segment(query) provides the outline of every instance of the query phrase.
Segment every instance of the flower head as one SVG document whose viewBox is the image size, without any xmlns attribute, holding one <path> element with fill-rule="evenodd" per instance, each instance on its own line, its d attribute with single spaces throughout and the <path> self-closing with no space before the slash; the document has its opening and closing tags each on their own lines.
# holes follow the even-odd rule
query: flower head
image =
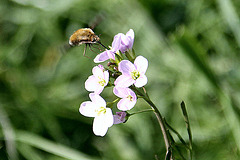
<svg viewBox="0 0 240 160">
<path fill-rule="evenodd" d="M 94 62 L 97 63 L 103 62 L 109 59 L 111 59 L 115 60 L 115 53 L 111 50 L 107 50 L 99 54 L 95 57 Z"/>
<path fill-rule="evenodd" d="M 111 50 L 107 50 L 99 54 L 95 57 L 94 62 L 97 63 L 103 62 L 109 59 L 111 59 L 115 60 L 115 53 L 119 51 L 121 51 L 123 53 L 128 50 L 132 49 L 134 41 L 134 32 L 131 28 L 125 35 L 123 33 L 119 33 L 116 35 L 115 36 L 113 41 L 112 44 Z"/>
<path fill-rule="evenodd" d="M 147 78 L 145 74 L 146 71 L 148 66 L 148 60 L 142 56 L 139 56 L 135 59 L 134 64 L 127 60 L 122 60 L 119 64 L 119 70 L 122 74 L 114 81 L 115 86 L 128 87 L 132 85 L 133 84 L 137 87 L 141 87 L 147 84 Z"/>
<path fill-rule="evenodd" d="M 103 91 L 104 87 L 108 84 L 109 79 L 109 75 L 108 71 L 104 71 L 104 67 L 101 65 L 97 65 L 99 66 L 95 66 L 92 70 L 93 75 L 89 76 L 85 83 L 85 86 L 86 90 L 90 91 L 94 91 L 94 93 L 99 94 Z"/>
<path fill-rule="evenodd" d="M 116 115 L 113 115 L 114 119 L 114 124 L 118 124 L 126 122 L 127 118 L 127 113 L 125 112 L 116 112 Z"/>
<path fill-rule="evenodd" d="M 132 49 L 132 48 L 134 41 L 134 32 L 131 28 L 126 34 L 125 36 L 123 33 L 118 33 L 117 36 L 116 34 L 112 43 L 112 48 L 113 52 L 115 52 L 119 50 L 123 53 L 128 50 L 131 49 Z"/>
<path fill-rule="evenodd" d="M 113 92 L 115 95 L 121 98 L 123 98 L 118 102 L 117 106 L 119 110 L 126 111 L 132 109 L 136 103 L 137 99 L 136 95 L 131 89 L 127 88 L 118 87 L 114 87 Z"/>
<path fill-rule="evenodd" d="M 106 108 L 106 103 L 104 99 L 100 96 L 98 94 L 90 93 L 89 96 L 91 100 L 92 101 L 88 101 L 84 102 L 80 105 L 79 112 L 83 115 L 87 117 L 94 117 L 93 126 L 93 131 L 95 135 L 100 136 L 104 136 L 106 133 L 109 127 L 110 127 L 113 125 L 113 121 L 114 121 L 112 112 L 110 108 Z"/>
</svg>

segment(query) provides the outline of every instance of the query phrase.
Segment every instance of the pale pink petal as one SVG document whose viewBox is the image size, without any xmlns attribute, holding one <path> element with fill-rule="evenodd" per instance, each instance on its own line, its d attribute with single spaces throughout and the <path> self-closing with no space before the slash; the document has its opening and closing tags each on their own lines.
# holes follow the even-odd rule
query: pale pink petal
<svg viewBox="0 0 240 160">
<path fill-rule="evenodd" d="M 145 74 L 146 71 L 148 67 L 148 60 L 142 56 L 139 56 L 135 59 L 134 64 L 139 72 L 141 73 L 139 74 Z"/>
<path fill-rule="evenodd" d="M 99 94 L 103 91 L 104 87 L 105 86 L 98 85 L 95 89 L 94 93 L 97 94 Z"/>
<path fill-rule="evenodd" d="M 98 66 L 103 72 L 104 70 L 104 66 L 100 64 Z"/>
<path fill-rule="evenodd" d="M 121 35 L 122 35 L 124 34 L 120 33 L 116 35 L 115 34 L 114 39 L 112 43 L 112 51 L 115 52 L 119 50 L 121 43 Z"/>
<path fill-rule="evenodd" d="M 109 59 L 108 53 L 109 52 L 105 51 L 101 53 L 96 56 L 94 60 L 95 63 L 100 63 L 105 61 Z"/>
<path fill-rule="evenodd" d="M 134 85 L 139 88 L 140 87 L 142 87 L 147 84 L 147 77 L 145 75 L 141 75 L 135 82 Z"/>
<path fill-rule="evenodd" d="M 89 76 L 87 80 L 85 82 L 85 89 L 88 91 L 95 91 L 95 89 L 96 89 L 98 85 L 97 80 L 95 77 L 96 76 L 91 75 L 93 76 Z"/>
<path fill-rule="evenodd" d="M 115 81 L 115 83 L 114 81 L 115 86 L 121 87 L 125 88 L 123 87 L 128 87 L 132 85 L 134 82 L 134 81 L 131 77 L 131 76 L 120 75 Z"/>
<path fill-rule="evenodd" d="M 97 115 L 95 111 L 96 107 L 92 102 L 88 101 L 84 102 L 80 105 L 79 112 L 83 115 L 87 117 L 95 117 Z"/>
<path fill-rule="evenodd" d="M 129 42 L 129 43 L 127 47 L 128 49 L 132 49 L 134 41 L 134 32 L 131 28 L 126 34 L 127 38 L 128 36 Z"/>
<path fill-rule="evenodd" d="M 115 60 L 115 54 L 112 50 L 108 50 L 107 52 L 109 59 L 111 59 Z"/>
<path fill-rule="evenodd" d="M 121 37 L 121 41 L 123 45 L 127 46 L 129 44 L 129 40 L 127 36 L 123 34 Z"/>
<path fill-rule="evenodd" d="M 137 101 L 137 97 L 135 93 L 135 91 L 134 93 L 131 89 L 127 88 L 128 94 L 129 95 L 132 97 L 132 101 Z"/>
<path fill-rule="evenodd" d="M 136 68 L 135 67 L 130 61 L 126 60 L 122 60 L 119 64 L 119 71 L 123 73 L 121 74 L 129 75 L 130 77 L 131 72 L 135 70 Z"/>
<path fill-rule="evenodd" d="M 131 28 L 126 34 L 126 36 L 132 38 L 130 39 L 134 40 L 134 32 Z"/>
<path fill-rule="evenodd" d="M 128 94 L 127 88 L 118 87 L 114 87 L 113 89 L 113 93 L 117 96 L 121 98 L 123 98 L 129 95 Z"/>
<path fill-rule="evenodd" d="M 106 107 L 106 103 L 104 99 L 99 95 L 94 93 L 90 93 L 89 96 L 91 100 L 95 105 L 96 103 L 96 106 L 101 107 Z"/>
<path fill-rule="evenodd" d="M 129 99 L 128 98 L 124 98 L 122 99 L 118 102 L 117 106 L 119 110 L 126 111 L 132 109 L 136 103 L 136 101 L 129 101 Z"/>
</svg>

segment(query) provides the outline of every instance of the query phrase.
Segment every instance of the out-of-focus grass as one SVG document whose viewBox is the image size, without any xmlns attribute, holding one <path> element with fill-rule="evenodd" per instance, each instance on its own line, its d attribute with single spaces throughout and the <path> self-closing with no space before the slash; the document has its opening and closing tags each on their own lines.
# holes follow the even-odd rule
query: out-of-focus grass
<svg viewBox="0 0 240 160">
<path fill-rule="evenodd" d="M 128 160 L 153 159 L 156 153 L 160 159 L 164 159 L 165 151 L 162 136 L 154 115 L 150 113 L 144 113 L 131 117 L 125 124 L 112 126 L 104 138 L 96 137 L 92 132 L 92 122 L 90 118 L 86 118 L 79 114 L 78 109 L 81 102 L 88 100 L 88 93 L 84 88 L 84 82 L 91 73 L 94 61 L 83 56 L 83 47 L 77 47 L 66 51 L 64 46 L 68 41 L 69 36 L 78 28 L 87 27 L 92 20 L 99 15 L 104 15 L 105 19 L 93 30 L 98 34 L 105 45 L 110 45 L 114 35 L 120 32 L 125 33 L 131 28 L 135 30 L 135 38 L 134 47 L 136 54 L 145 56 L 149 61 L 149 67 L 147 72 L 148 80 L 146 87 L 150 96 L 166 119 L 183 137 L 187 141 L 188 135 L 180 109 L 181 100 L 185 100 L 193 134 L 193 159 L 239 159 L 240 140 L 239 142 L 240 89 L 239 36 L 240 30 L 239 25 L 240 3 L 236 1 L 226 1 L 222 0 L 210 1 L 205 0 L 195 1 L 160 1 L 154 0 L 150 1 L 134 0 L 124 1 L 70 0 L 42 1 L 14 0 L 10 1 L 2 0 L 0 4 L 0 113 L 1 127 L 0 156 L 2 160 L 10 158 L 15 159 L 60 159 L 121 159 Z M 133 111 L 148 108 L 147 104 L 140 99 Z M 113 100 L 111 89 L 107 89 L 101 94 L 109 100 Z M 96 54 L 88 51 L 87 55 L 93 58 Z"/>
</svg>

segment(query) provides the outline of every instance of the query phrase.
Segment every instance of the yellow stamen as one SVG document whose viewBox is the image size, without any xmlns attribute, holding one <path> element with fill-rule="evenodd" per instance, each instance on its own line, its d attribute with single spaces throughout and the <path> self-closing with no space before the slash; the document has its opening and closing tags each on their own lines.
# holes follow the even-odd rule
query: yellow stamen
<svg viewBox="0 0 240 160">
<path fill-rule="evenodd" d="M 104 107 L 100 107 L 100 108 L 96 110 L 98 116 L 102 115 L 100 114 L 105 114 L 106 112 L 106 108 Z"/>
<path fill-rule="evenodd" d="M 131 75 L 132 79 L 136 80 L 137 79 L 140 77 L 140 73 L 136 70 L 135 69 L 132 73 L 131 71 Z"/>
</svg>

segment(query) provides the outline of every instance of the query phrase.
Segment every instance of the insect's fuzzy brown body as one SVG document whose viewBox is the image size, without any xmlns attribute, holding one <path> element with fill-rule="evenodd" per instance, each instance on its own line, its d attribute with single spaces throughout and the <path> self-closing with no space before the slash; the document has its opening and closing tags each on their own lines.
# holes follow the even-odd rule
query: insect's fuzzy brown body
<svg viewBox="0 0 240 160">
<path fill-rule="evenodd" d="M 69 44 L 72 46 L 77 46 L 83 44 L 87 44 L 100 43 L 100 38 L 96 35 L 95 34 L 92 30 L 93 29 L 87 28 L 83 28 L 79 29 L 72 34 L 69 40 Z"/>
</svg>

